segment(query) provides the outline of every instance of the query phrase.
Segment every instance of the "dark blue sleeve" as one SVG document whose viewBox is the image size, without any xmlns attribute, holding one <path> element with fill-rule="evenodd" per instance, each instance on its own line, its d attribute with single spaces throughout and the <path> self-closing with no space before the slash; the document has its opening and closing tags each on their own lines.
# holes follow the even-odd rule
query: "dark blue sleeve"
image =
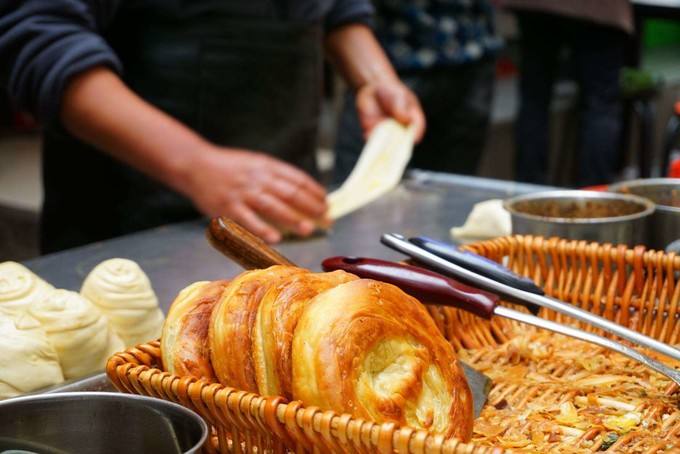
<svg viewBox="0 0 680 454">
<path fill-rule="evenodd" d="M 120 61 L 100 33 L 113 18 L 121 0 L 0 0 L 0 80 L 9 93 L 10 98 L 18 108 L 28 111 L 45 120 L 55 119 L 58 114 L 62 93 L 69 78 L 94 66 L 104 65 L 121 72 Z"/>
<path fill-rule="evenodd" d="M 327 31 L 340 26 L 350 23 L 362 23 L 372 27 L 372 22 L 374 10 L 370 0 L 335 0 L 333 5 L 326 17 L 325 24 Z"/>
</svg>

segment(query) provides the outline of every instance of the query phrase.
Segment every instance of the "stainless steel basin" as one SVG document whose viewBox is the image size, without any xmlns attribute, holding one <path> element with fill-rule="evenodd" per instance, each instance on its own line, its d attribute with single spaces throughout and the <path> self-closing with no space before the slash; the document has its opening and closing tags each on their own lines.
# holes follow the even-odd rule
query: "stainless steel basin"
<svg viewBox="0 0 680 454">
<path fill-rule="evenodd" d="M 49 394 L 21 397 L 0 402 L 0 452 L 18 450 L 31 453 L 50 454 L 78 453 L 99 454 L 117 453 L 136 454 L 159 453 L 197 453 L 207 438 L 208 430 L 202 418 L 192 411 L 174 403 L 148 397 L 117 393 L 101 393 L 80 392 L 76 393 Z"/>
<path fill-rule="evenodd" d="M 664 249 L 676 240 L 680 239 L 680 179 L 664 178 L 642 179 L 618 183 L 610 186 L 610 191 L 626 194 L 632 194 L 646 198 L 655 203 L 656 209 L 650 223 L 649 245 L 656 249 Z"/>
<path fill-rule="evenodd" d="M 506 200 L 503 206 L 511 213 L 513 234 L 529 234 L 547 237 L 555 236 L 565 238 L 628 245 L 647 244 L 647 221 L 654 211 L 654 204 L 648 200 L 637 196 L 591 191 L 560 190 L 526 194 Z"/>
</svg>

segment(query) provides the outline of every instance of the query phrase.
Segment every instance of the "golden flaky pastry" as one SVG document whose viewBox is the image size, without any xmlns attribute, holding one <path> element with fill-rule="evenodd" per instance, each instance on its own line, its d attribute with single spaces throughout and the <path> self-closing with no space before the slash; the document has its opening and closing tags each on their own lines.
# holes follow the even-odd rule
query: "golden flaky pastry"
<svg viewBox="0 0 680 454">
<path fill-rule="evenodd" d="M 161 339 L 161 348 L 163 363 L 165 370 L 175 375 L 182 376 L 188 375 L 213 381 L 217 381 L 211 364 L 209 341 L 208 336 L 211 316 L 214 306 L 219 300 L 229 281 L 222 280 L 213 282 L 203 281 L 192 284 L 181 291 L 174 301 L 169 311 L 164 324 Z"/>
<path fill-rule="evenodd" d="M 303 269 L 289 266 L 273 266 L 267 269 L 247 271 L 234 278 L 225 290 L 219 302 L 213 311 L 209 334 L 212 366 L 219 381 L 225 385 L 252 392 L 258 392 L 254 362 L 252 356 L 252 333 L 261 299 L 270 287 L 278 285 L 289 276 L 309 272 Z"/>
<path fill-rule="evenodd" d="M 157 339 L 161 333 L 164 317 L 158 306 L 158 300 L 147 276 L 137 263 L 127 259 L 114 258 L 105 261 L 96 266 L 86 278 L 81 289 L 81 294 L 90 301 L 107 316 L 114 330 L 127 346 L 135 345 Z"/>
<path fill-rule="evenodd" d="M 343 284 L 320 294 L 308 305 L 297 325 L 293 342 L 293 395 L 307 405 L 330 409 L 379 422 L 390 421 L 467 440 L 471 436 L 473 416 L 471 392 L 451 346 L 440 333 L 424 307 L 416 300 L 393 285 L 366 279 L 362 279 Z"/>
<path fill-rule="evenodd" d="M 0 399 L 13 397 L 45 387 L 61 383 L 64 379 L 56 351 L 50 343 L 39 322 L 26 313 L 17 313 L 7 314 L 0 309 Z"/>
<path fill-rule="evenodd" d="M 343 271 L 337 271 L 329 273 L 305 273 L 288 276 L 278 285 L 270 286 L 264 295 L 259 306 L 253 333 L 252 351 L 259 394 L 271 396 L 280 395 L 293 400 L 292 379 L 292 363 L 291 352 L 294 333 L 299 319 L 309 301 L 320 293 L 343 283 L 357 279 L 357 277 Z"/>
<path fill-rule="evenodd" d="M 40 322 L 47 335 L 48 339 L 57 352 L 65 379 L 80 377 L 103 369 L 108 358 L 113 354 L 123 349 L 123 343 L 110 328 L 107 319 L 90 302 L 77 293 L 65 290 L 54 290 L 46 298 L 31 305 L 29 314 Z"/>
</svg>

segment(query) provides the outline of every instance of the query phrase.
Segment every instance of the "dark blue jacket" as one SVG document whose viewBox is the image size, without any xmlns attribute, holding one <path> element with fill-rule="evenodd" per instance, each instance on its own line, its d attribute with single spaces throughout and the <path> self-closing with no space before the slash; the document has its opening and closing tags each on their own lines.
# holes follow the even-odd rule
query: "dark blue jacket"
<svg viewBox="0 0 680 454">
<path fill-rule="evenodd" d="M 70 77 L 94 66 L 105 65 L 120 73 L 124 69 L 114 50 L 105 38 L 107 27 L 121 14 L 158 14 L 171 18 L 215 13 L 228 14 L 234 7 L 234 1 L 222 0 L 0 0 L 0 82 L 8 91 L 10 98 L 17 106 L 47 120 L 55 118 L 65 84 Z M 368 22 L 372 13 L 371 0 L 273 0 L 269 2 L 251 2 L 254 16 L 268 13 L 267 9 L 272 9 L 273 13 L 288 19 L 310 22 L 324 21 L 327 29 L 351 22 Z M 238 10 L 241 15 L 247 0 L 239 0 Z"/>
</svg>

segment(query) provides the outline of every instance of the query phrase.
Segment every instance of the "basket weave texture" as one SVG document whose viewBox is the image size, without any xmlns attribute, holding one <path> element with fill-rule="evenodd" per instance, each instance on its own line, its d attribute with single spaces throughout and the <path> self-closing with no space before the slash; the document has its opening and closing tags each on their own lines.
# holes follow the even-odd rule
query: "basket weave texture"
<svg viewBox="0 0 680 454">
<path fill-rule="evenodd" d="M 498 317 L 490 322 L 454 308 L 427 306 L 439 328 L 465 361 L 492 377 L 494 383 L 482 416 L 475 422 L 475 437 L 469 444 L 389 423 L 379 424 L 277 398 L 268 398 L 192 378 L 173 376 L 162 370 L 158 340 L 116 354 L 107 362 L 107 375 L 119 391 L 152 396 L 179 403 L 199 413 L 212 428 L 212 436 L 204 448 L 205 452 L 281 453 L 286 452 L 474 453 L 533 452 L 591 452 L 598 451 L 642 453 L 680 452 L 680 419 L 676 386 L 666 379 L 621 356 L 592 345 L 553 335 Z M 527 236 L 512 236 L 470 245 L 469 249 L 494 260 L 503 262 L 516 272 L 532 278 L 546 293 L 673 345 L 680 343 L 680 256 L 636 248 Z M 617 427 L 621 411 L 640 416 L 634 427 Z M 540 317 L 577 325 L 573 320 L 542 308 Z M 578 418 L 572 421 L 563 416 L 578 407 Z M 590 327 L 578 325 L 587 330 L 602 333 Z"/>
</svg>

